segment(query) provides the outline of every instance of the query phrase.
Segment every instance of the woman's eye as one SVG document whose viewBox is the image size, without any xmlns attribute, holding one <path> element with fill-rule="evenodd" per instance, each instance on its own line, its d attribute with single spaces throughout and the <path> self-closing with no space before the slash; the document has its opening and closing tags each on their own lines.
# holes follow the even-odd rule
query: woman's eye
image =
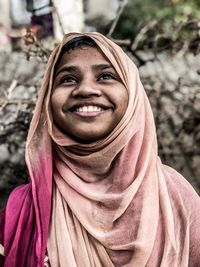
<svg viewBox="0 0 200 267">
<path fill-rule="evenodd" d="M 76 78 L 71 76 L 66 76 L 68 77 L 64 77 L 62 80 L 62 83 L 67 84 L 76 84 L 77 83 L 77 79 Z"/>
<path fill-rule="evenodd" d="M 107 80 L 113 80 L 114 78 L 114 80 L 117 78 L 113 77 L 115 76 L 107 73 L 100 75 L 100 78 L 99 76 L 98 81 Z"/>
</svg>

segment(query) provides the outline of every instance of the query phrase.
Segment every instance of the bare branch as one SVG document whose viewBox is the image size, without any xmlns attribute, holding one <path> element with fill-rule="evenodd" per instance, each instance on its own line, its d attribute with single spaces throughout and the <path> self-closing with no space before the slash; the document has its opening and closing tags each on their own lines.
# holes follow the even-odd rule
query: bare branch
<svg viewBox="0 0 200 267">
<path fill-rule="evenodd" d="M 145 35 L 149 30 L 155 28 L 158 22 L 158 21 L 155 20 L 149 23 L 140 30 L 140 31 L 134 40 L 131 46 L 131 50 L 134 51 L 136 51 L 140 42 L 144 40 L 146 36 Z"/>
<path fill-rule="evenodd" d="M 13 91 L 16 87 L 18 83 L 18 81 L 14 79 L 11 84 L 7 91 L 8 91 L 7 97 L 9 100 Z"/>
<path fill-rule="evenodd" d="M 130 46 L 131 44 L 131 40 L 127 39 L 124 40 L 109 38 L 118 45 L 124 47 Z"/>
<path fill-rule="evenodd" d="M 123 0 L 125 1 L 122 1 L 120 5 L 115 19 L 112 24 L 110 29 L 107 35 L 109 37 L 111 37 L 115 29 L 121 15 L 125 7 L 128 2 L 128 0 Z"/>
<path fill-rule="evenodd" d="M 53 3 L 52 6 L 53 4 L 53 10 L 55 13 L 57 17 L 60 28 L 63 35 L 65 34 L 64 28 L 61 21 L 60 16 L 56 7 Z"/>
</svg>

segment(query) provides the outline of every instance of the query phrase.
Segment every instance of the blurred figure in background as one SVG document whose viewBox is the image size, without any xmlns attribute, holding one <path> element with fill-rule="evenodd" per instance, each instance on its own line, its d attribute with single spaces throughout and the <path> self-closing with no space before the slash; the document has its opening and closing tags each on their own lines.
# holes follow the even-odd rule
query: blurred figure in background
<svg viewBox="0 0 200 267">
<path fill-rule="evenodd" d="M 0 48 L 5 49 L 8 47 L 7 44 L 10 43 L 15 47 L 15 43 L 25 34 L 26 29 L 30 28 L 34 32 L 38 39 L 49 37 L 54 37 L 57 41 L 61 40 L 64 34 L 73 31 L 83 32 L 84 28 L 83 0 L 68 0 L 67 5 L 65 0 L 41 0 L 43 1 L 35 0 L 12 0 L 6 1 L 0 0 Z"/>
<path fill-rule="evenodd" d="M 10 38 L 8 34 L 11 28 L 11 21 L 9 13 L 9 1 L 0 0 L 0 50 L 10 50 Z"/>
<path fill-rule="evenodd" d="M 50 36 L 54 36 L 53 22 L 53 18 L 52 14 L 53 4 L 51 0 L 45 0 L 41 1 L 33 0 L 26 0 L 26 5 L 27 11 L 31 12 L 32 13 L 31 18 L 31 27 L 32 31 L 36 34 L 37 38 L 44 38 Z"/>
<path fill-rule="evenodd" d="M 45 0 L 41 1 L 37 0 L 26 0 L 27 4 L 27 10 L 32 13 L 31 20 L 31 24 L 33 32 L 35 32 L 38 38 L 42 38 L 50 36 L 55 36 L 56 40 L 61 40 L 64 34 L 73 31 L 83 31 L 84 27 L 83 10 L 83 5 L 82 0 L 69 0 L 66 5 L 66 0 Z"/>
</svg>

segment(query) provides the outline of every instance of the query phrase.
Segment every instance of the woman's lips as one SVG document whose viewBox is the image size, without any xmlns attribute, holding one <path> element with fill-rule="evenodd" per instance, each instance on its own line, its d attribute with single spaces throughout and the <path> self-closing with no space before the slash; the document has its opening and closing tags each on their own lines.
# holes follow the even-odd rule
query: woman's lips
<svg viewBox="0 0 200 267">
<path fill-rule="evenodd" d="M 75 110 L 75 112 L 84 112 L 89 113 L 96 112 L 100 112 L 104 110 L 102 107 L 94 105 L 85 105 L 83 106 L 77 107 Z"/>
<path fill-rule="evenodd" d="M 95 117 L 105 112 L 103 111 L 99 112 L 73 112 L 79 116 L 84 117 Z"/>
<path fill-rule="evenodd" d="M 109 109 L 107 108 L 108 109 L 103 109 L 102 107 L 90 105 L 88 106 L 84 106 L 78 107 L 72 112 L 79 116 L 84 117 L 94 117 L 102 114 L 103 113 Z"/>
<path fill-rule="evenodd" d="M 111 109 L 111 108 L 106 106 L 97 104 L 98 105 L 92 104 L 87 104 L 83 105 L 76 105 L 69 109 L 70 112 L 81 117 L 94 117 L 106 112 L 106 111 Z"/>
</svg>

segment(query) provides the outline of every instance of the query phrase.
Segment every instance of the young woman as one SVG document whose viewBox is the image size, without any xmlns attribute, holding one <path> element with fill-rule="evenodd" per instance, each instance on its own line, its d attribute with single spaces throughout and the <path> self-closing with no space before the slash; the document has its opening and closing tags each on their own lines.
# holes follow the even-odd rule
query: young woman
<svg viewBox="0 0 200 267">
<path fill-rule="evenodd" d="M 30 183 L 14 190 L 0 219 L 1 267 L 40 267 L 44 266 L 59 267 L 169 267 L 200 267 L 200 223 L 200 199 L 188 182 L 174 170 L 162 164 L 157 154 L 157 144 L 155 128 L 152 112 L 144 90 L 140 81 L 137 69 L 133 63 L 118 46 L 99 33 L 91 33 L 83 34 L 73 33 L 65 36 L 62 42 L 51 55 L 44 78 L 29 131 L 26 150 L 26 160 L 30 175 Z"/>
</svg>

